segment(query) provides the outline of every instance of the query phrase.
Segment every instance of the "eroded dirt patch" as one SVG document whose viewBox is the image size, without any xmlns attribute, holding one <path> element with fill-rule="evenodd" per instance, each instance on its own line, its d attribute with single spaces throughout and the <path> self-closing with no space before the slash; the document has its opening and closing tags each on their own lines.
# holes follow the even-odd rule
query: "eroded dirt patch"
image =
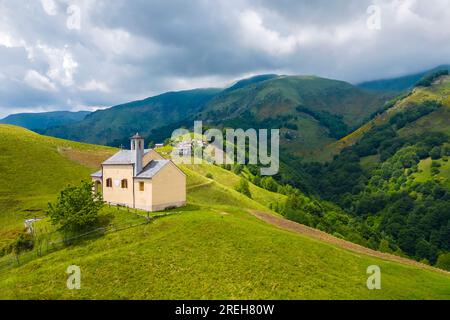
<svg viewBox="0 0 450 320">
<path fill-rule="evenodd" d="M 92 168 L 100 168 L 101 163 L 113 155 L 116 151 L 106 150 L 94 150 L 96 151 L 88 150 L 84 150 L 69 148 L 58 148 L 58 152 L 67 158 L 72 161 L 86 166 Z"/>
</svg>

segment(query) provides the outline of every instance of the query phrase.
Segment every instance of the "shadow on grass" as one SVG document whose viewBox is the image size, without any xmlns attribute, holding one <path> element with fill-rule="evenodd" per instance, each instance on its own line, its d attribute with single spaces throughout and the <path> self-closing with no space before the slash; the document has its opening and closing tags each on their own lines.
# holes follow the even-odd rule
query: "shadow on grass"
<svg viewBox="0 0 450 320">
<path fill-rule="evenodd" d="M 186 206 L 180 207 L 168 208 L 164 210 L 160 211 L 155 211 L 155 213 L 160 213 L 179 212 L 196 211 L 200 210 L 201 207 L 197 205 L 191 204 L 187 204 Z"/>
<path fill-rule="evenodd" d="M 104 215 L 99 216 L 96 223 L 86 228 L 79 230 L 75 232 L 68 233 L 63 236 L 63 244 L 66 246 L 79 245 L 83 245 L 88 241 L 97 239 L 103 236 L 107 233 L 109 229 L 112 225 L 112 221 L 114 220 L 114 214 L 109 213 Z"/>
</svg>

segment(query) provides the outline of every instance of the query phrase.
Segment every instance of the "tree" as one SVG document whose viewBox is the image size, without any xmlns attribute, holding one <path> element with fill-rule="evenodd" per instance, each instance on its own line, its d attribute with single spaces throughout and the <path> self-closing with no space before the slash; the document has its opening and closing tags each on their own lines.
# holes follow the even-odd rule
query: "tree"
<svg viewBox="0 0 450 320">
<path fill-rule="evenodd" d="M 249 187 L 248 181 L 244 178 L 242 177 L 239 183 L 236 187 L 235 190 L 245 195 L 250 198 L 252 198 L 252 196 Z"/>
<path fill-rule="evenodd" d="M 385 239 L 382 239 L 379 244 L 378 250 L 382 252 L 391 253 L 392 253 L 392 251 L 390 247 L 389 241 Z"/>
<path fill-rule="evenodd" d="M 58 197 L 57 201 L 53 204 L 49 203 L 48 208 L 48 213 L 53 225 L 59 225 L 61 230 L 65 233 L 70 232 L 75 232 L 80 231 L 96 223 L 98 219 L 98 213 L 104 204 L 101 193 L 93 193 L 93 183 L 83 182 L 80 186 L 70 186 L 63 190 Z"/>
<path fill-rule="evenodd" d="M 261 181 L 261 186 L 265 189 L 273 192 L 277 192 L 278 188 L 278 185 L 276 181 L 271 177 L 263 177 Z"/>
<path fill-rule="evenodd" d="M 423 239 L 421 239 L 417 242 L 416 247 L 416 257 L 420 258 L 421 259 L 426 259 L 433 262 L 436 261 L 436 248 L 433 247 L 430 243 Z"/>
<path fill-rule="evenodd" d="M 430 157 L 434 160 L 439 159 L 441 156 L 441 148 L 436 146 L 437 147 L 433 147 L 429 153 Z"/>
<path fill-rule="evenodd" d="M 450 145 L 444 145 L 442 148 L 442 155 L 446 156 L 450 156 Z"/>
<path fill-rule="evenodd" d="M 449 271 L 450 271 L 450 253 L 445 253 L 440 255 L 439 256 L 436 265 L 436 267 Z"/>
</svg>

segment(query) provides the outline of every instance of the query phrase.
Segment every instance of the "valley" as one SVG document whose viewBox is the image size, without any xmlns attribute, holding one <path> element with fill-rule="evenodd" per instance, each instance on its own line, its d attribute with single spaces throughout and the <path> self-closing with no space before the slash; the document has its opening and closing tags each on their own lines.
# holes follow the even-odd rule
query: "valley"
<svg viewBox="0 0 450 320">
<path fill-rule="evenodd" d="M 415 299 L 426 298 L 447 299 L 450 295 L 450 277 L 445 273 L 428 270 L 426 266 L 406 264 L 368 255 L 323 240 L 281 229 L 255 217 L 249 210 L 255 210 L 282 219 L 279 215 L 270 209 L 271 204 L 283 201 L 285 195 L 269 191 L 250 183 L 251 199 L 234 190 L 234 186 L 241 178 L 230 171 L 212 165 L 183 166 L 188 178 L 188 206 L 171 215 L 140 226 L 106 234 L 100 237 L 89 238 L 6 270 L 0 272 L 1 299 L 231 299 L 235 298 L 246 299 Z M 38 170 L 24 171 L 21 176 L 31 184 L 22 198 L 6 190 L 15 178 L 5 176 L 2 180 L 2 206 L 10 205 L 8 212 L 0 215 L 3 235 L 20 232 L 24 218 L 30 216 L 29 209 L 37 210 L 31 215 L 45 217 L 46 202 L 52 200 L 67 181 L 45 180 L 39 176 L 58 177 L 50 174 L 64 168 L 73 174 L 73 183 L 86 178 L 92 169 L 84 164 L 107 157 L 114 151 L 108 148 L 82 144 L 46 137 L 13 126 L 0 126 L 3 151 L 1 161 L 9 161 L 12 150 L 6 147 L 13 141 L 23 147 L 14 149 L 17 169 L 32 148 L 42 149 L 46 152 L 33 152 L 37 164 L 47 165 Z M 373 264 L 379 265 L 383 273 L 383 290 L 370 290 L 366 288 L 366 267 Z M 82 272 L 82 290 L 67 290 L 65 269 L 71 264 L 80 265 Z M 119 223 L 132 213 L 106 209 L 105 214 L 112 215 L 111 223 Z M 77 157 L 69 159 L 66 152 L 77 152 Z M 11 207 L 13 199 L 21 199 Z M 66 153 L 57 152 L 65 148 Z"/>
<path fill-rule="evenodd" d="M 281 149 L 281 173 L 274 177 L 263 177 L 255 165 L 221 165 L 201 164 L 180 166 L 187 177 L 188 206 L 153 214 L 150 220 L 144 219 L 147 213 L 106 206 L 100 216 L 107 231 L 41 252 L 41 245 L 15 258 L 11 247 L 23 233 L 23 220 L 40 217 L 35 229 L 47 241 L 54 241 L 62 237 L 46 216 L 47 206 L 65 186 L 78 184 L 98 168 L 101 162 L 116 152 L 116 148 L 82 143 L 41 135 L 15 126 L 0 125 L 0 139 L 2 177 L 0 185 L 0 298 L 7 299 L 356 299 L 449 299 L 450 278 L 441 258 L 448 252 L 449 194 L 448 145 L 449 123 L 449 76 L 438 77 L 429 87 L 417 87 L 387 103 L 383 102 L 389 95 L 364 92 L 348 84 L 314 77 L 290 77 L 268 76 L 237 83 L 223 92 L 215 91 L 181 92 L 180 100 L 205 103 L 202 108 L 176 115 L 160 134 L 187 120 L 192 113 L 207 119 L 207 126 L 237 127 L 247 128 L 252 124 L 262 128 L 281 127 L 283 135 Z M 65 270 L 69 264 L 80 265 L 83 273 L 83 290 L 71 291 L 65 288 Z M 383 276 L 383 290 L 368 290 L 366 268 L 371 265 L 380 266 Z M 178 92 L 156 98 L 161 112 Z M 371 102 L 370 107 L 362 111 L 359 104 L 353 104 L 354 112 L 345 101 Z M 73 133 L 84 134 L 83 121 L 76 124 Z M 127 128 L 118 126 L 116 143 Z M 161 150 L 166 157 L 172 148 L 168 145 Z M 303 131 L 309 138 L 303 141 L 298 134 Z M 104 131 L 98 137 L 107 137 L 111 131 Z M 96 119 L 96 112 L 85 119 Z"/>
</svg>

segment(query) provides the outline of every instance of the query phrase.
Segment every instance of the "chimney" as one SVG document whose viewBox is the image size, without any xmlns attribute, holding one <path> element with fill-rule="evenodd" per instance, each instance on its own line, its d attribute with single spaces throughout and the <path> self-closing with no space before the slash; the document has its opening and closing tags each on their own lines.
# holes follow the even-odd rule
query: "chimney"
<svg viewBox="0 0 450 320">
<path fill-rule="evenodd" d="M 136 176 L 141 172 L 143 168 L 142 168 L 144 152 L 145 147 L 144 146 L 144 138 L 142 137 L 137 133 L 135 135 L 131 137 L 131 148 L 132 152 L 134 152 L 135 157 L 134 176 Z"/>
</svg>

